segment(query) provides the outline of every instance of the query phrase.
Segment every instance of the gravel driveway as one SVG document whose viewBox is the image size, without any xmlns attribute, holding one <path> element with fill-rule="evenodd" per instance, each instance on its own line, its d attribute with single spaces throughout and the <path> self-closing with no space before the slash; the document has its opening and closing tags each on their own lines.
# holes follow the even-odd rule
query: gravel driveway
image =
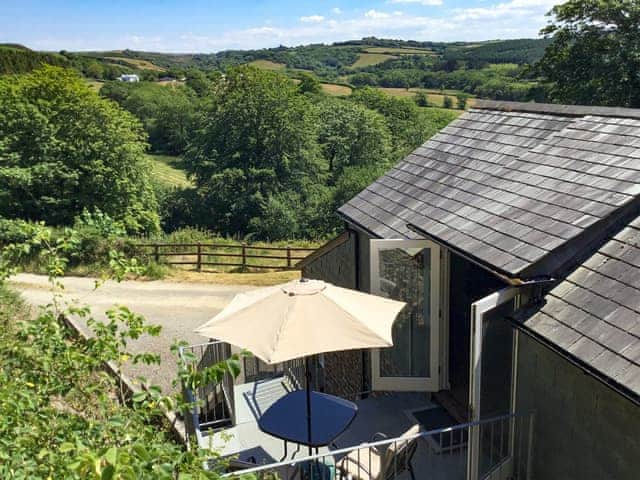
<svg viewBox="0 0 640 480">
<path fill-rule="evenodd" d="M 161 325 L 162 331 L 159 337 L 145 336 L 130 345 L 132 352 L 154 352 L 161 356 L 162 362 L 160 366 L 128 365 L 124 372 L 131 378 L 145 376 L 150 383 L 160 385 L 165 392 L 170 392 L 176 373 L 175 359 L 169 349 L 175 340 L 184 340 L 190 343 L 201 343 L 207 340 L 192 331 L 216 314 L 238 293 L 255 288 L 248 286 L 242 286 L 154 281 L 124 281 L 120 283 L 108 281 L 95 290 L 95 279 L 80 277 L 65 277 L 63 281 L 64 287 L 63 297 L 65 301 L 78 301 L 80 305 L 90 305 L 92 314 L 96 319 L 106 319 L 104 312 L 115 305 L 125 305 L 134 312 L 144 315 L 149 323 Z M 46 276 L 27 274 L 20 274 L 12 278 L 13 287 L 21 292 L 24 299 L 34 306 L 45 305 L 51 302 L 52 296 Z M 85 323 L 80 321 L 81 327 L 88 333 Z"/>
</svg>

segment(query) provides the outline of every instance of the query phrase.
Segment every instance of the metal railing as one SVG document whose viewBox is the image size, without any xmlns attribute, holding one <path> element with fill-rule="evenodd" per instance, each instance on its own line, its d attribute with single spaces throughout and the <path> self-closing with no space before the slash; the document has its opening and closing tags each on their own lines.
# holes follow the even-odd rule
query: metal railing
<svg viewBox="0 0 640 480">
<path fill-rule="evenodd" d="M 374 441 L 301 458 L 247 468 L 247 464 L 242 465 L 243 469 L 223 474 L 223 479 L 250 478 L 260 480 L 305 478 L 317 480 L 393 480 L 399 478 L 406 478 L 438 480 L 477 480 L 481 479 L 502 480 L 530 480 L 530 468 L 532 456 L 532 441 L 533 415 L 522 416 L 510 414 L 478 421 L 394 438 Z M 469 472 L 467 468 L 468 458 L 468 442 L 473 429 L 480 429 L 479 459 L 477 472 Z"/>
<path fill-rule="evenodd" d="M 235 411 L 234 378 L 226 372 L 222 382 L 218 383 L 198 386 L 194 391 L 186 385 L 182 385 L 183 395 L 186 401 L 193 405 L 190 415 L 185 415 L 185 427 L 188 435 L 199 437 L 203 430 L 228 428 L 235 425 Z M 305 373 L 304 360 L 297 359 L 274 365 L 269 365 L 254 357 L 245 357 L 242 364 L 245 383 L 271 378 L 282 377 L 290 391 L 305 388 Z M 228 359 L 232 354 L 231 347 L 228 343 L 220 341 L 211 342 L 180 347 L 179 352 L 181 358 L 184 362 L 193 364 L 193 367 L 198 373 L 215 364 Z M 319 361 L 315 359 L 310 362 L 313 389 L 320 389 L 322 378 L 322 368 Z"/>
<path fill-rule="evenodd" d="M 183 393 L 185 400 L 194 405 L 190 415 L 185 415 L 185 427 L 188 435 L 199 435 L 202 430 L 230 427 L 235 423 L 234 416 L 235 409 L 234 400 L 234 378 L 226 372 L 222 381 L 216 384 L 199 385 L 194 391 L 186 385 L 182 385 Z M 215 341 L 206 343 L 180 347 L 179 352 L 181 359 L 186 363 L 191 363 L 195 369 L 199 372 L 210 366 L 227 359 L 231 356 L 231 348 L 229 344 L 224 342 Z"/>
<path fill-rule="evenodd" d="M 284 376 L 288 387 L 292 390 L 296 390 L 305 388 L 305 368 L 304 359 L 296 359 L 272 365 L 267 364 L 256 357 L 246 357 L 243 362 L 243 369 L 245 382 L 251 382 Z M 312 382 L 312 388 L 315 390 L 321 390 L 323 386 L 323 369 L 317 357 L 309 358 L 309 363 Z"/>
</svg>

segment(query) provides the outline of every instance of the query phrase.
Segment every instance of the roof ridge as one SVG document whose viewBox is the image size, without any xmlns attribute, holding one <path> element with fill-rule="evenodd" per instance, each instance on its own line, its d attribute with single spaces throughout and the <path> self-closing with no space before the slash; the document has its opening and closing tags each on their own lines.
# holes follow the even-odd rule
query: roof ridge
<svg viewBox="0 0 640 480">
<path fill-rule="evenodd" d="M 574 117 L 582 117 L 592 115 L 596 116 L 640 119 L 640 109 L 617 107 L 589 106 L 581 105 L 567 105 L 527 102 L 498 101 L 478 99 L 470 110 L 495 110 L 507 112 L 520 112 L 567 116 Z"/>
</svg>

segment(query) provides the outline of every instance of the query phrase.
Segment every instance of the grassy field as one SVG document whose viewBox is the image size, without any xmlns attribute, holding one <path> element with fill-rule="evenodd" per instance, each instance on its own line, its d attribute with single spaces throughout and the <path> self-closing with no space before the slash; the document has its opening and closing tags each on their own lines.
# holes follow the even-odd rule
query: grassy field
<svg viewBox="0 0 640 480">
<path fill-rule="evenodd" d="M 181 188 L 190 186 L 191 184 L 183 170 L 179 168 L 179 158 L 165 155 L 153 155 L 149 154 L 148 157 L 151 162 L 153 171 L 153 177 L 162 184 L 169 187 L 179 187 Z"/>
<path fill-rule="evenodd" d="M 430 104 L 439 107 L 443 107 L 444 97 L 448 96 L 453 100 L 454 109 L 457 105 L 457 100 L 455 97 L 459 92 L 451 90 L 444 91 L 445 94 L 438 90 L 433 90 L 414 88 L 407 89 L 403 88 L 379 87 L 380 90 L 391 96 L 413 98 L 417 92 L 421 91 L 426 93 L 428 100 Z M 467 106 L 470 107 L 474 105 L 475 99 L 473 98 L 468 98 L 467 102 Z"/>
<path fill-rule="evenodd" d="M 115 61 L 116 62 L 120 62 L 135 68 L 145 70 L 149 70 L 163 72 L 166 70 L 146 60 L 138 59 L 134 59 L 122 57 L 103 57 L 107 60 Z"/>
<path fill-rule="evenodd" d="M 268 60 L 256 60 L 249 63 L 249 64 L 263 69 L 270 70 L 277 70 L 275 71 L 283 70 L 287 67 L 285 64 L 275 62 Z"/>
<path fill-rule="evenodd" d="M 372 54 L 402 55 L 416 55 L 420 54 L 429 55 L 435 55 L 435 52 L 429 49 L 415 48 L 404 48 L 400 47 L 396 48 L 390 47 L 369 47 L 364 50 L 364 52 Z"/>
<path fill-rule="evenodd" d="M 333 96 L 347 96 L 351 95 L 352 91 L 350 87 L 343 85 L 328 83 L 322 83 L 321 86 L 322 90 L 328 95 Z"/>
<path fill-rule="evenodd" d="M 379 64 L 398 57 L 392 55 L 381 53 L 361 53 L 358 59 L 352 66 L 354 68 L 359 68 L 366 67 Z"/>
</svg>

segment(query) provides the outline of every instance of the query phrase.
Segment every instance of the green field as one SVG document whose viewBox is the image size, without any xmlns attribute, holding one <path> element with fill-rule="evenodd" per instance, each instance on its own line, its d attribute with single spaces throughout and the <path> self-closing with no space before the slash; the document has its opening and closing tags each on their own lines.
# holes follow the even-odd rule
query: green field
<svg viewBox="0 0 640 480">
<path fill-rule="evenodd" d="M 361 53 L 358 59 L 352 66 L 354 68 L 359 68 L 366 67 L 379 64 L 387 61 L 398 57 L 392 55 L 381 53 Z"/>
<path fill-rule="evenodd" d="M 151 162 L 152 168 L 153 178 L 163 185 L 169 187 L 175 187 L 182 188 L 191 186 L 191 183 L 188 179 L 185 172 L 179 166 L 180 159 L 178 157 L 163 155 L 148 154 L 147 156 Z"/>
<path fill-rule="evenodd" d="M 282 63 L 279 63 L 268 60 L 254 60 L 248 64 L 264 69 L 269 70 L 275 70 L 277 71 L 286 69 L 286 65 Z"/>
<path fill-rule="evenodd" d="M 435 55 L 435 52 L 429 49 L 423 48 L 385 47 L 369 47 L 364 50 L 364 52 L 374 54 L 402 55 Z"/>
<path fill-rule="evenodd" d="M 144 70 L 149 70 L 161 72 L 165 72 L 165 69 L 156 65 L 151 62 L 146 60 L 121 57 L 110 56 L 108 57 L 104 57 L 104 59 L 127 65 L 133 68 Z"/>
<path fill-rule="evenodd" d="M 352 88 L 344 85 L 328 83 L 322 83 L 321 85 L 322 91 L 331 96 L 349 96 L 352 92 Z"/>
<path fill-rule="evenodd" d="M 462 92 L 451 90 L 447 90 L 443 91 L 415 88 L 406 89 L 404 88 L 378 87 L 378 89 L 391 96 L 400 97 L 406 97 L 413 98 L 417 92 L 422 92 L 426 93 L 430 105 L 438 107 L 443 107 L 444 97 L 448 96 L 453 100 L 454 109 L 457 105 L 456 95 Z M 472 96 L 467 99 L 467 107 L 472 107 L 476 101 Z"/>
</svg>

